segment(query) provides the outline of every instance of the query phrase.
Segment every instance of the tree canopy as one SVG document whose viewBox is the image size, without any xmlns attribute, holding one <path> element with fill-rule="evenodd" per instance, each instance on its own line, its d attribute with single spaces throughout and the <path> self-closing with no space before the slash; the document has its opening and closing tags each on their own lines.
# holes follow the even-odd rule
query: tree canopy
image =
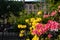
<svg viewBox="0 0 60 40">
<path fill-rule="evenodd" d="M 0 1 L 0 15 L 4 15 L 5 14 L 9 15 L 10 11 L 11 12 L 16 16 L 18 16 L 18 13 L 24 9 L 23 6 L 23 2 L 10 1 Z"/>
</svg>

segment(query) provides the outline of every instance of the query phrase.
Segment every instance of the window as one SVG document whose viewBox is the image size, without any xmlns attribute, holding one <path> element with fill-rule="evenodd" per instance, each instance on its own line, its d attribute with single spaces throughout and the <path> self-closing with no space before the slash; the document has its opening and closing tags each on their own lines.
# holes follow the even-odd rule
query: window
<svg viewBox="0 0 60 40">
<path fill-rule="evenodd" d="M 30 4 L 29 7 L 29 9 L 32 9 L 32 4 Z"/>
</svg>

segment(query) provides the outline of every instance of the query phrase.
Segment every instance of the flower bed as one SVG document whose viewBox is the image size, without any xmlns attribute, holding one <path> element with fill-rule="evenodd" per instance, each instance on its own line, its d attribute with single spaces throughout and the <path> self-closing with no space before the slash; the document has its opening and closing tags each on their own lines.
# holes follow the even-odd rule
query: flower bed
<svg viewBox="0 0 60 40">
<path fill-rule="evenodd" d="M 36 14 L 28 14 L 31 15 L 26 17 L 25 15 L 25 18 L 21 18 L 24 20 L 19 22 L 21 23 L 18 23 L 18 29 L 20 30 L 19 33 L 20 38 L 23 38 L 24 36 L 25 40 L 56 40 L 54 39 L 60 40 L 60 24 L 59 19 L 60 21 L 59 17 L 60 19 L 59 12 L 60 14 L 59 10 L 56 11 L 57 10 L 53 10 L 50 14 L 45 14 L 41 11 L 40 11 Z M 59 9 L 59 7 L 57 8 Z M 32 16 L 33 15 L 35 16 Z M 58 16 L 58 17 L 57 18 L 57 16 Z M 56 20 L 57 19 L 59 20 Z"/>
</svg>

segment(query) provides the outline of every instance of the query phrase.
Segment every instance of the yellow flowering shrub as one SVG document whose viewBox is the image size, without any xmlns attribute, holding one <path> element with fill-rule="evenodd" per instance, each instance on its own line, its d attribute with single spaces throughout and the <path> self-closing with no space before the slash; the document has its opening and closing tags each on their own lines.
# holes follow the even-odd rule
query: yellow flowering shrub
<svg viewBox="0 0 60 40">
<path fill-rule="evenodd" d="M 20 37 L 27 36 L 28 38 L 25 39 L 25 40 L 39 40 L 39 37 L 37 35 L 33 35 L 32 32 L 36 28 L 36 25 L 42 21 L 42 18 L 40 16 L 39 17 L 38 16 L 37 17 L 35 16 L 35 17 L 31 17 L 30 18 L 28 17 L 28 18 L 26 18 L 22 21 L 23 24 L 25 22 L 25 24 L 22 25 L 22 24 L 20 24 L 18 26 L 19 29 L 21 29 L 19 34 Z M 38 15 L 42 14 L 42 11 L 39 11 L 37 14 Z M 29 37 L 28 36 L 32 35 L 32 36 L 34 36 L 34 37 L 32 37 L 31 39 L 29 39 Z M 38 30 L 40 32 L 40 30 Z M 32 16 L 33 14 L 31 15 Z M 31 34 L 29 35 L 29 34 Z M 23 18 L 22 19 L 23 19 Z"/>
<path fill-rule="evenodd" d="M 42 18 L 36 17 L 38 18 L 30 18 L 25 20 L 25 22 L 27 22 L 30 26 L 31 24 L 30 31 L 33 31 L 31 30 L 32 28 L 35 29 L 36 24 L 37 24 L 42 21 Z M 29 21 L 26 21 L 27 20 Z"/>
<path fill-rule="evenodd" d="M 21 30 L 19 34 L 20 37 L 23 37 L 24 35 L 25 30 Z M 28 26 L 19 24 L 18 27 L 19 29 L 22 28 L 20 29 L 25 28 Z"/>
</svg>

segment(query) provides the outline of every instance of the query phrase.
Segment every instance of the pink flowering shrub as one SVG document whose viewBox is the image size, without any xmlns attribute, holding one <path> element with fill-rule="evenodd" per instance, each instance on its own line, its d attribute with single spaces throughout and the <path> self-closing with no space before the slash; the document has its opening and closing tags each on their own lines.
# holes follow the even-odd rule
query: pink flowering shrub
<svg viewBox="0 0 60 40">
<path fill-rule="evenodd" d="M 40 36 L 41 35 L 45 33 L 50 30 L 51 31 L 58 31 L 59 25 L 59 23 L 55 21 L 50 20 L 44 25 L 41 23 L 36 25 L 36 28 L 31 32 L 35 35 L 36 34 Z"/>
</svg>

